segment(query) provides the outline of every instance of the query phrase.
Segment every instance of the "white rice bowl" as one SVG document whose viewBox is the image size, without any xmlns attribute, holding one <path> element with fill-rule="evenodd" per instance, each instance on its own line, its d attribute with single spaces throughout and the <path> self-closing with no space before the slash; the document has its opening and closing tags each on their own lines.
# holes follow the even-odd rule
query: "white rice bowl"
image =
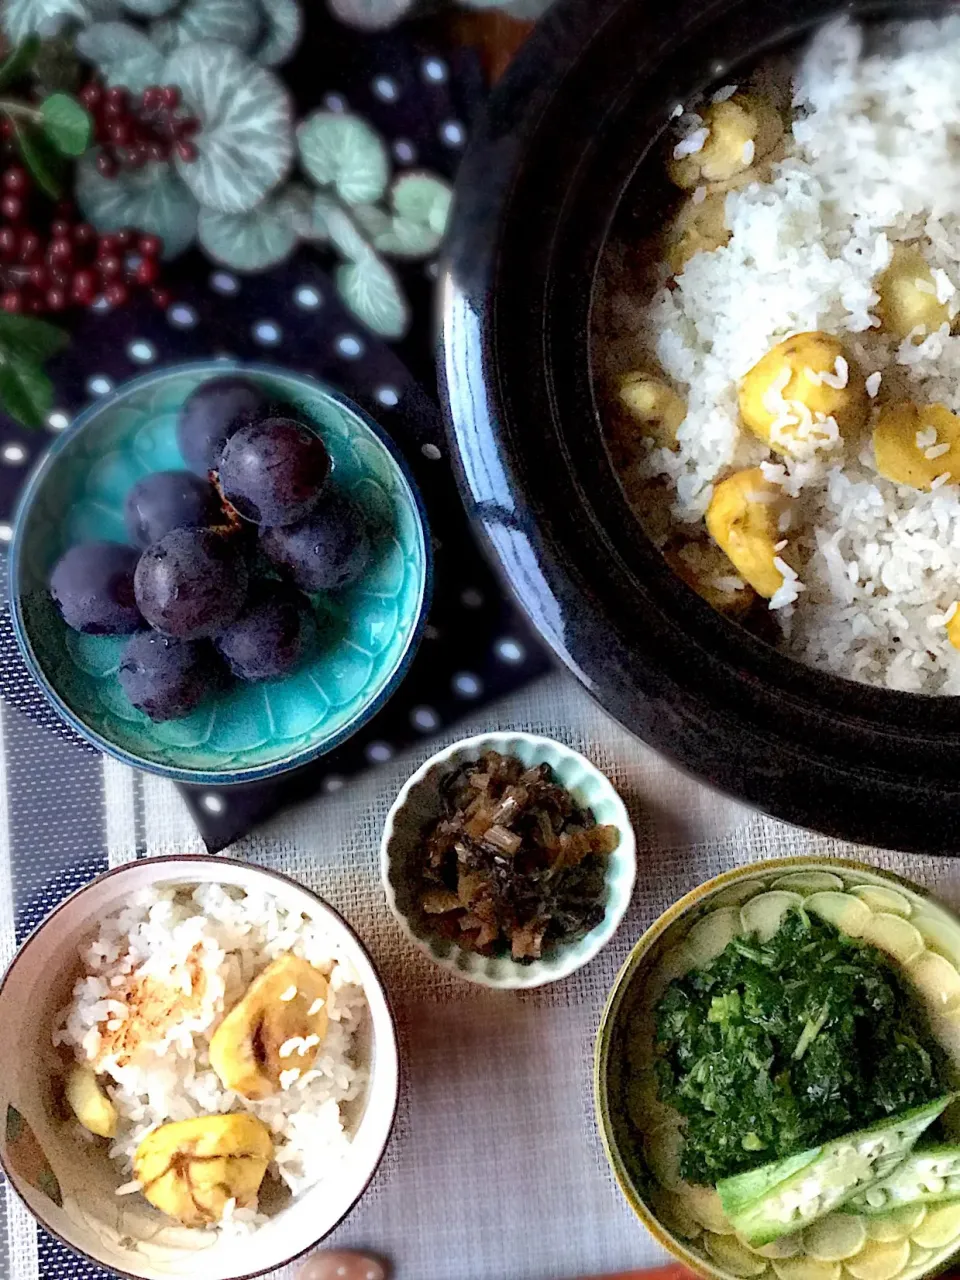
<svg viewBox="0 0 960 1280">
<path fill-rule="evenodd" d="M 822 29 L 793 71 L 792 137 L 770 180 L 726 195 L 727 247 L 695 255 L 668 289 L 665 268 L 644 297 L 612 248 L 605 296 L 597 319 L 604 371 L 620 374 L 645 357 L 654 359 L 687 399 L 688 415 L 678 431 L 678 451 L 648 446 L 633 468 L 639 480 L 660 477 L 670 482 L 669 530 L 697 536 L 716 482 L 734 470 L 759 465 L 793 500 L 783 555 L 793 568 L 770 604 L 786 650 L 811 665 L 890 689 L 932 694 L 960 694 L 960 657 L 945 629 L 960 596 L 960 476 L 948 472 L 930 493 L 899 485 L 877 474 L 869 430 L 853 443 L 827 441 L 802 460 L 784 460 L 739 425 L 738 382 L 766 352 L 792 334 L 819 329 L 839 336 L 859 365 L 869 396 L 941 404 L 960 413 L 960 336 L 943 327 L 917 344 L 878 332 L 876 281 L 898 241 L 920 242 L 952 322 L 960 310 L 960 15 L 913 23 L 872 34 L 868 49 L 861 29 L 842 21 Z M 677 120 L 675 137 L 697 139 L 697 116 Z"/>
<path fill-rule="evenodd" d="M 84 975 L 75 982 L 72 1004 L 63 1012 L 53 1042 L 70 1047 L 77 1061 L 95 1066 L 118 1113 L 118 1129 L 108 1151 L 124 1178 L 118 1194 L 138 1192 L 132 1158 L 145 1135 L 164 1123 L 245 1110 L 264 1122 L 274 1138 L 274 1157 L 267 1171 L 294 1195 L 335 1176 L 351 1145 L 341 1109 L 359 1097 L 367 1081 L 366 1069 L 355 1060 L 354 1034 L 367 1008 L 355 969 L 323 925 L 282 907 L 271 894 L 206 883 L 195 886 L 158 886 L 136 892 L 130 903 L 101 920 L 98 935 L 80 951 Z M 257 1102 L 223 1087 L 209 1063 L 209 1041 L 226 1012 L 236 1004 L 258 972 L 286 952 L 302 958 L 329 977 L 327 1034 L 310 1069 L 300 1071 L 293 1052 L 279 1091 Z M 199 956 L 201 1006 L 169 1024 L 158 1039 L 144 1039 L 134 1054 L 118 1053 L 104 1042 L 106 1030 L 119 1030 L 130 1014 L 127 1005 L 114 997 L 133 976 L 154 978 L 191 991 L 191 978 L 184 966 L 189 955 Z M 247 1232 L 266 1221 L 266 1214 L 229 1204 L 224 1220 L 205 1229 Z M 87 1138 L 78 1123 L 78 1140 Z"/>
</svg>

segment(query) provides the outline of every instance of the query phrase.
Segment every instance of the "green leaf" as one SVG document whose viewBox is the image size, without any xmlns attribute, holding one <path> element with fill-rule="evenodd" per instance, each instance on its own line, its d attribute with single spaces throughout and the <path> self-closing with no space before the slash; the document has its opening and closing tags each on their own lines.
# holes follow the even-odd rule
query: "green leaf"
<svg viewBox="0 0 960 1280">
<path fill-rule="evenodd" d="M 15 136 L 20 153 L 26 165 L 44 192 L 52 198 L 57 199 L 62 195 L 63 162 L 59 153 L 55 150 L 42 132 L 32 126 L 23 126 L 14 122 Z"/>
<path fill-rule="evenodd" d="M 33 65 L 41 48 L 41 42 L 37 36 L 33 35 L 11 51 L 8 57 L 0 63 L 0 89 L 5 89 L 22 78 Z"/>
<path fill-rule="evenodd" d="M 374 332 L 384 337 L 394 339 L 402 337 L 409 325 L 409 309 L 393 271 L 375 255 L 371 254 L 365 258 L 339 266 L 335 273 L 335 283 L 344 302 L 357 317 Z"/>
<path fill-rule="evenodd" d="M 415 259 L 427 257 L 436 251 L 443 236 L 424 223 L 395 216 L 388 220 L 388 226 L 374 237 L 374 245 L 378 251 L 397 257 Z"/>
<path fill-rule="evenodd" d="M 86 218 L 99 230 L 109 232 L 132 226 L 159 236 L 164 244 L 163 255 L 165 259 L 176 257 L 193 242 L 196 232 L 198 206 L 196 200 L 168 163 L 149 164 L 137 171 L 122 171 L 115 179 L 107 179 L 96 170 L 96 152 L 89 152 L 79 159 L 76 169 L 75 189 L 77 201 Z"/>
<path fill-rule="evenodd" d="M 208 40 L 221 41 L 245 53 L 251 49 L 259 36 L 261 25 L 261 14 L 256 0 L 189 0 L 173 17 L 155 23 L 151 28 L 151 38 L 159 48 L 168 53 L 180 46 Z"/>
<path fill-rule="evenodd" d="M 201 122 L 201 131 L 194 139 L 199 155 L 192 163 L 176 159 L 177 170 L 200 204 L 224 213 L 246 213 L 255 207 L 286 177 L 294 158 L 293 107 L 289 92 L 277 76 L 252 61 L 234 47 L 215 41 L 199 41 L 176 48 L 164 65 L 162 84 L 179 84 L 186 104 Z"/>
<path fill-rule="evenodd" d="M 405 220 L 422 224 L 441 238 L 445 230 L 452 201 L 452 189 L 448 183 L 427 172 L 408 172 L 396 180 L 391 191 L 391 201 L 396 214 Z"/>
<path fill-rule="evenodd" d="M 272 67 L 281 65 L 288 61 L 300 43 L 303 30 L 303 15 L 298 0 L 260 0 L 261 16 L 266 29 L 253 55 L 256 61 L 264 66 Z"/>
<path fill-rule="evenodd" d="M 178 7 L 180 0 L 123 0 L 123 7 L 142 18 L 155 18 L 163 16 Z"/>
<path fill-rule="evenodd" d="M 342 199 L 350 204 L 372 203 L 380 199 L 386 190 L 390 168 L 387 150 L 380 136 L 359 116 L 317 110 L 305 118 L 297 128 L 297 141 L 302 165 L 307 174 L 320 186 L 333 186 Z"/>
<path fill-rule="evenodd" d="M 77 34 L 75 44 L 79 55 L 97 67 L 110 85 L 122 84 L 136 94 L 151 84 L 168 82 L 161 80 L 164 61 L 163 54 L 144 33 L 129 23 L 118 21 L 102 21 L 91 25 Z"/>
<path fill-rule="evenodd" d="M 45 321 L 0 311 L 0 346 L 10 349 L 13 353 L 26 359 L 42 362 L 63 350 L 68 345 L 69 337 L 65 331 Z"/>
<path fill-rule="evenodd" d="M 361 261 L 373 255 L 373 249 L 363 232 L 353 209 L 347 210 L 331 201 L 323 213 L 326 236 L 341 254 L 350 261 Z M 317 199 L 323 199 L 322 192 Z"/>
<path fill-rule="evenodd" d="M 74 98 L 66 94 L 58 93 L 45 98 L 40 107 L 45 135 L 61 154 L 71 157 L 82 155 L 89 145 L 92 133 L 92 119 L 84 107 Z"/>
<path fill-rule="evenodd" d="M 33 428 L 42 428 L 53 404 L 53 384 L 39 364 L 19 357 L 0 346 L 0 403 L 9 414 L 24 425 Z"/>
</svg>

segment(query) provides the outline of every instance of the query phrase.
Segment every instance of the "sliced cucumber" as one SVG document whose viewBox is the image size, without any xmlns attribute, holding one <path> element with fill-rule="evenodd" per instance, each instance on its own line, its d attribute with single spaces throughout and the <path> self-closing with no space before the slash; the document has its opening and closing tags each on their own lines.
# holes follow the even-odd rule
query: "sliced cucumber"
<svg viewBox="0 0 960 1280">
<path fill-rule="evenodd" d="M 906 966 L 906 973 L 934 1012 L 942 1012 L 957 1006 L 960 1001 L 960 974 L 954 966 L 943 957 L 933 952 L 925 950 Z"/>
<path fill-rule="evenodd" d="M 922 1248 L 936 1250 L 950 1244 L 960 1236 L 960 1201 L 939 1206 L 928 1210 L 923 1221 L 911 1234 L 912 1241 Z"/>
<path fill-rule="evenodd" d="M 867 1240 L 867 1232 L 863 1220 L 857 1216 L 834 1212 L 819 1220 L 803 1232 L 803 1248 L 807 1255 L 820 1261 L 832 1262 L 845 1260 L 860 1252 Z"/>
<path fill-rule="evenodd" d="M 711 911 L 692 926 L 684 941 L 685 950 L 693 956 L 696 967 L 704 967 L 723 952 L 730 941 L 740 933 L 741 921 L 741 912 L 735 907 L 731 906 Z"/>
<path fill-rule="evenodd" d="M 912 916 L 912 905 L 904 895 L 892 889 L 875 885 L 863 885 L 852 888 L 851 892 L 867 905 L 870 910 L 876 912 L 892 913 L 907 917 Z"/>
<path fill-rule="evenodd" d="M 751 1245 L 764 1244 L 784 1234 L 805 1228 L 890 1174 L 910 1151 L 922 1132 L 938 1117 L 952 1099 L 949 1094 L 934 1102 L 810 1150 L 719 1182 L 717 1188 L 725 1211 L 737 1232 Z"/>
<path fill-rule="evenodd" d="M 921 1205 L 960 1199 L 960 1145 L 938 1145 L 921 1150 L 914 1150 L 893 1172 L 890 1176 L 849 1201 L 846 1207 L 858 1213 L 869 1214 L 883 1214 L 906 1205 Z"/>
<path fill-rule="evenodd" d="M 762 881 L 753 880 L 730 885 L 714 894 L 709 900 L 711 908 L 716 908 L 728 906 L 740 906 L 748 900 L 756 896 L 765 889 L 765 885 Z"/>
<path fill-rule="evenodd" d="M 772 890 L 753 898 L 742 907 L 740 913 L 743 933 L 756 934 L 761 942 L 767 941 L 777 933 L 784 917 L 789 911 L 803 906 L 804 901 L 800 894 L 779 890 Z"/>
<path fill-rule="evenodd" d="M 844 889 L 844 883 L 840 877 L 830 872 L 818 871 L 807 871 L 788 874 L 780 877 L 773 882 L 772 889 L 792 891 L 804 894 L 840 890 Z"/>
<path fill-rule="evenodd" d="M 871 944 L 894 958 L 901 964 L 906 965 L 924 950 L 923 938 L 913 924 L 899 915 L 886 912 L 876 912 L 872 916 L 862 935 L 863 941 Z"/>
<path fill-rule="evenodd" d="M 953 922 L 930 914 L 921 913 L 912 916 L 912 921 L 923 939 L 927 949 L 939 954 L 955 965 L 960 964 L 960 931 Z"/>
<path fill-rule="evenodd" d="M 801 1255 L 788 1258 L 772 1260 L 771 1264 L 779 1280 L 839 1280 L 841 1265 L 836 1262 L 823 1262 Z"/>
<path fill-rule="evenodd" d="M 684 1139 L 682 1124 L 678 1118 L 665 1124 L 659 1125 L 648 1133 L 644 1141 L 644 1153 L 649 1169 L 659 1184 L 668 1190 L 676 1190 L 684 1185 L 680 1172 L 680 1155 Z"/>
<path fill-rule="evenodd" d="M 653 1009 L 671 981 L 684 976 L 696 966 L 695 960 L 684 944 L 684 943 L 665 951 L 644 985 L 644 1004 Z"/>
<path fill-rule="evenodd" d="M 891 1280 L 901 1272 L 908 1263 L 910 1255 L 910 1243 L 907 1239 L 896 1242 L 882 1242 L 870 1240 L 857 1255 L 846 1260 L 845 1265 L 847 1271 L 857 1280 Z"/>
<path fill-rule="evenodd" d="M 801 1232 L 780 1237 L 776 1240 L 765 1245 L 754 1248 L 744 1245 L 760 1256 L 769 1259 L 782 1259 L 792 1257 L 802 1252 L 803 1241 Z M 740 1243 L 745 1244 L 742 1238 Z"/>
<path fill-rule="evenodd" d="M 660 1222 L 674 1234 L 682 1239 L 691 1240 L 698 1238 L 702 1233 L 702 1227 L 690 1214 L 682 1197 L 675 1193 L 658 1187 L 651 1194 L 651 1202 Z"/>
<path fill-rule="evenodd" d="M 719 1235 L 733 1235 L 733 1227 L 724 1211 L 718 1194 L 713 1188 L 688 1184 L 684 1184 L 680 1195 L 689 1214 L 705 1229 Z"/>
<path fill-rule="evenodd" d="M 871 911 L 863 902 L 847 893 L 827 891 L 813 894 L 805 900 L 804 907 L 807 912 L 815 915 L 832 925 L 848 937 L 859 938 L 871 920 Z"/>
<path fill-rule="evenodd" d="M 927 1211 L 925 1206 L 920 1203 L 889 1210 L 876 1216 L 864 1217 L 868 1237 L 881 1242 L 891 1242 L 906 1238 L 918 1227 L 925 1217 Z"/>
<path fill-rule="evenodd" d="M 708 1232 L 704 1238 L 706 1252 L 720 1267 L 738 1277 L 758 1277 L 768 1269 L 766 1261 L 749 1251 L 732 1235 L 718 1235 Z"/>
</svg>

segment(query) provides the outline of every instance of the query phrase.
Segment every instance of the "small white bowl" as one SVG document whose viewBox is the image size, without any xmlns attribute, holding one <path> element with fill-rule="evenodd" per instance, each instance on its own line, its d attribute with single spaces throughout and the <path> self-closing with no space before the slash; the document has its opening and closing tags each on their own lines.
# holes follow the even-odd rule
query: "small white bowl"
<svg viewBox="0 0 960 1280">
<path fill-rule="evenodd" d="M 614 934 L 630 902 L 636 874 L 636 842 L 626 807 L 609 780 L 585 757 L 559 742 L 527 733 L 506 731 L 481 735 L 455 743 L 431 757 L 407 780 L 388 814 L 381 841 L 381 874 L 387 902 L 407 936 L 441 966 L 472 982 L 500 989 L 536 987 L 564 978 L 591 960 Z M 491 750 L 520 759 L 528 767 L 543 763 L 551 765 L 556 782 L 568 789 L 580 805 L 590 809 L 598 823 L 616 825 L 620 835 L 619 845 L 609 857 L 605 884 L 606 894 L 604 919 L 580 940 L 552 947 L 542 959 L 525 965 L 507 956 L 485 957 L 434 934 L 415 900 L 416 877 L 411 868 L 427 826 L 441 815 L 440 783 L 444 777 Z"/>
<path fill-rule="evenodd" d="M 110 871 L 69 897 L 44 920 L 20 948 L 0 986 L 0 1042 L 5 1048 L 0 1084 L 0 1165 L 17 1193 L 45 1229 L 92 1262 L 138 1280 L 242 1280 L 282 1267 L 312 1248 L 342 1220 L 366 1190 L 381 1160 L 394 1122 L 399 1092 L 399 1060 L 394 1022 L 380 979 L 359 939 L 336 911 L 307 889 L 276 873 L 231 859 L 187 855 L 139 860 Z M 51 1043 L 56 1014 L 66 1006 L 79 968 L 78 947 L 95 933 L 99 920 L 125 903 L 138 890 L 163 885 L 213 882 L 270 894 L 286 907 L 322 923 L 359 974 L 370 1014 L 358 1031 L 361 1056 L 369 1065 L 369 1084 L 348 1118 L 352 1146 L 336 1175 L 294 1198 L 257 1231 L 239 1238 L 173 1225 L 138 1196 L 115 1197 L 114 1190 L 123 1180 L 100 1143 L 79 1143 L 74 1122 L 66 1120 L 58 1103 L 65 1061 Z M 60 1205 L 49 1173 L 59 1185 Z"/>
</svg>

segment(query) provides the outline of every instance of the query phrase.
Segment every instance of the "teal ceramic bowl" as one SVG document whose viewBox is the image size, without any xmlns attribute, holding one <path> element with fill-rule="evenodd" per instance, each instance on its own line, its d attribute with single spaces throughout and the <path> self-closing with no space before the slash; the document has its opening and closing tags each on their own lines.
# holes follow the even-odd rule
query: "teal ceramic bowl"
<svg viewBox="0 0 960 1280">
<path fill-rule="evenodd" d="M 430 552 L 422 503 L 401 459 L 386 434 L 354 404 L 325 385 L 280 369 L 219 360 L 179 366 L 130 381 L 86 410 L 54 444 L 27 484 L 17 517 L 10 554 L 10 596 L 17 639 L 28 668 L 64 720 L 90 742 L 126 763 L 185 782 L 221 786 L 261 779 L 304 764 L 340 744 L 370 718 L 396 688 L 415 650 L 430 593 Z M 49 572 L 61 553 L 77 542 L 93 539 L 128 541 L 122 515 L 125 493 L 143 474 L 184 466 L 175 438 L 176 413 L 189 393 L 202 381 L 231 372 L 241 372 L 294 406 L 324 440 L 334 464 L 330 483 L 348 493 L 366 517 L 375 551 L 364 577 L 343 591 L 314 596 L 321 638 L 313 656 L 294 673 L 276 681 L 235 686 L 182 719 L 156 724 L 128 703 L 116 676 L 125 637 L 95 637 L 76 634 L 64 624 L 48 593 Z"/>
<path fill-rule="evenodd" d="M 456 742 L 427 760 L 403 786 L 387 817 L 381 841 L 381 875 L 387 902 L 407 937 L 441 966 L 471 982 L 499 989 L 532 988 L 562 979 L 588 963 L 614 935 L 631 900 L 636 874 L 636 845 L 634 832 L 624 803 L 607 777 L 585 757 L 558 741 L 522 732 L 499 731 Z M 416 869 L 425 828 L 442 814 L 440 786 L 445 777 L 491 750 L 520 759 L 528 767 L 544 763 L 551 766 L 556 781 L 571 792 L 579 804 L 590 809 L 598 823 L 616 825 L 620 841 L 608 860 L 605 881 L 604 917 L 599 924 L 582 938 L 548 948 L 541 959 L 528 964 L 515 961 L 508 955 L 484 956 L 462 948 L 438 934 L 418 903 Z"/>
</svg>

